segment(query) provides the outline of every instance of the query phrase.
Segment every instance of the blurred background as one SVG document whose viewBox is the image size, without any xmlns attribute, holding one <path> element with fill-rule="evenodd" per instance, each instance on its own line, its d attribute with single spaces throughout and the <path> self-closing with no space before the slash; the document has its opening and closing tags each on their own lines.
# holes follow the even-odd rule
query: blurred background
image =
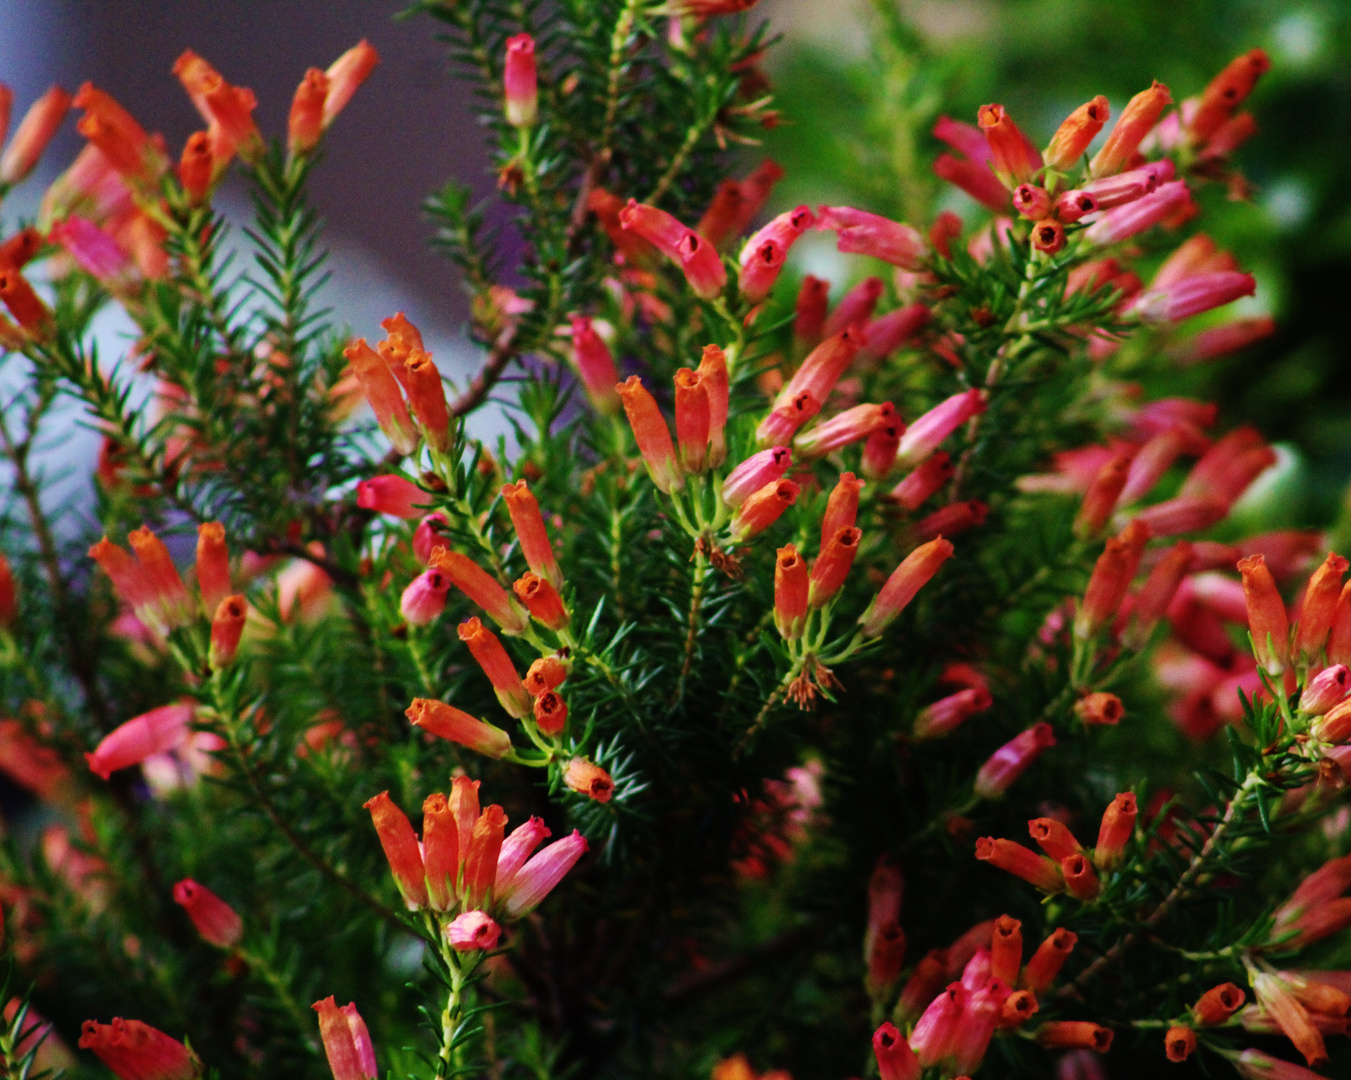
<svg viewBox="0 0 1351 1080">
<path fill-rule="evenodd" d="M 764 0 L 756 9 L 784 35 L 765 61 L 784 120 L 760 148 L 746 148 L 747 166 L 767 152 L 790 170 L 775 203 L 842 201 L 917 220 L 962 201 L 938 189 L 927 168 L 939 148 L 928 132 L 940 111 L 971 121 L 979 104 L 1000 100 L 1040 145 L 1070 109 L 1097 93 L 1107 94 L 1115 110 L 1154 77 L 1170 85 L 1177 100 L 1198 92 L 1227 59 L 1256 45 L 1268 50 L 1274 63 L 1250 103 L 1262 129 L 1237 158 L 1254 185 L 1251 201 L 1210 218 L 1207 226 L 1260 280 L 1253 309 L 1273 313 L 1280 328 L 1274 339 L 1179 379 L 1176 391 L 1218 399 L 1226 423 L 1253 422 L 1288 449 L 1276 499 L 1266 499 L 1267 525 L 1331 526 L 1339 517 L 1351 468 L 1351 70 L 1351 5 L 1344 0 Z M 175 147 L 200 124 L 169 69 L 184 47 L 205 54 L 227 78 L 255 89 L 264 132 L 282 132 L 292 92 L 307 66 L 323 66 L 363 36 L 378 46 L 383 62 L 335 127 L 312 189 L 334 251 L 328 301 L 357 333 L 372 334 L 379 317 L 401 308 L 426 329 L 443 368 L 458 377 L 473 369 L 474 357 L 459 331 L 467 308 L 453 269 L 428 250 L 420 199 L 452 174 L 489 196 L 494 186 L 467 93 L 451 76 L 429 20 L 394 21 L 401 4 L 368 0 L 0 0 L 0 78 L 13 86 L 18 110 L 55 80 L 72 90 L 87 78 L 114 94 Z M 45 165 L 48 180 L 75 154 L 78 141 L 69 122 Z M 245 192 L 230 188 L 221 202 L 235 221 L 248 214 Z"/>
</svg>

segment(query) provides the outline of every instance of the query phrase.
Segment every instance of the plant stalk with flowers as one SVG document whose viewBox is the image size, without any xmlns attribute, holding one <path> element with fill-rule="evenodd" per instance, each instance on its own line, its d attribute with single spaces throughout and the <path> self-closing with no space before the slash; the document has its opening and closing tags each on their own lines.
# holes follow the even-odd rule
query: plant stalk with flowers
<svg viewBox="0 0 1351 1080">
<path fill-rule="evenodd" d="M 525 245 L 512 263 L 468 189 L 452 183 L 427 200 L 437 245 L 463 272 L 482 366 L 458 387 L 440 371 L 412 311 L 351 329 L 319 306 L 323 234 L 305 193 L 332 127 L 379 68 L 366 42 L 302 76 L 282 139 L 258 130 L 254 95 L 189 50 L 173 68 L 204 125 L 178 157 L 97 86 L 41 97 L 0 154 L 0 197 L 27 178 L 72 106 L 86 146 L 42 196 L 39 216 L 0 233 L 0 346 L 19 387 L 0 424 L 11 479 L 0 564 L 0 769 L 28 793 L 24 822 L 0 848 L 8 987 L 0 1053 L 15 1080 L 36 1068 L 107 1069 L 126 1080 L 289 1073 L 315 1077 L 671 1075 L 924 1078 L 1086 1076 L 1204 1067 L 1274 1079 L 1335 1074 L 1351 1000 L 1335 937 L 1351 926 L 1344 799 L 1351 741 L 1351 587 L 1347 561 L 1304 533 L 1245 536 L 1230 512 L 1277 455 L 1253 428 L 1226 431 L 1210 403 L 1158 392 L 1173 367 L 1210 360 L 1271 333 L 1270 320 L 1225 315 L 1257 282 L 1193 224 L 1210 189 L 1245 190 L 1233 157 L 1256 123 L 1243 106 L 1269 62 L 1253 49 L 1180 104 L 1157 82 L 1113 115 L 1104 96 L 1076 108 L 1041 149 L 998 103 L 965 120 L 935 117 L 933 174 L 970 197 L 969 213 L 925 215 L 911 176 L 912 224 L 847 204 L 769 208 L 784 170 L 734 154 L 776 123 L 753 0 L 566 0 L 556 5 L 424 1 L 407 13 L 438 22 L 456 68 L 479 92 L 505 213 Z M 52 507 L 33 456 L 60 400 L 75 400 L 104 440 L 93 473 L 97 527 Z M 798 271 L 794 251 L 827 235 L 849 262 L 848 289 Z M 232 168 L 251 186 L 255 215 L 240 237 L 212 201 Z M 96 349 L 93 316 L 115 304 L 137 329 L 124 357 Z M 469 422 L 492 406 L 509 417 L 514 438 L 489 445 Z"/>
</svg>

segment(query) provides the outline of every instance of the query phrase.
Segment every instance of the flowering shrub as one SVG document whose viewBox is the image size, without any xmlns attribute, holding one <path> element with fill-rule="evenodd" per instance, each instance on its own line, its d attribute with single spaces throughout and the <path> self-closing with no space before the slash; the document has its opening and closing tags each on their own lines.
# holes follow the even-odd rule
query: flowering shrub
<svg viewBox="0 0 1351 1080">
<path fill-rule="evenodd" d="M 1115 116 L 1102 96 L 1071 112 L 1041 151 L 1000 104 L 938 122 L 935 170 L 979 209 L 905 224 L 853 206 L 797 206 L 764 220 L 781 170 L 770 161 L 730 180 L 726 148 L 775 123 L 748 0 L 564 0 L 537 24 L 528 5 L 425 2 L 483 97 L 504 201 L 526 248 L 509 266 L 465 189 L 451 184 L 428 201 L 439 245 L 464 271 L 483 367 L 465 387 L 449 387 L 408 314 L 350 332 L 313 302 L 324 255 L 305 189 L 329 128 L 378 62 L 365 42 L 302 78 L 283 139 L 257 129 L 254 96 L 190 51 L 173 68 L 205 124 L 178 157 L 96 86 L 37 101 L 0 156 L 0 194 L 25 179 L 72 105 L 86 146 L 0 246 L 0 342 L 23 381 L 0 426 L 13 483 L 0 570 L 3 772 L 29 792 L 40 835 L 8 835 L 0 866 L 10 998 L 0 1052 L 15 1079 L 38 1063 L 92 1069 L 76 1040 L 123 1080 L 281 1073 L 335 1076 L 758 1075 L 755 1065 L 832 1078 L 875 1069 L 886 1080 L 967 1076 L 1157 1075 L 1184 1061 L 1272 1080 L 1320 1075 L 1351 1012 L 1341 932 L 1351 925 L 1343 771 L 1351 769 L 1351 588 L 1347 561 L 1304 534 L 1240 535 L 1229 512 L 1276 455 L 1257 430 L 1225 427 L 1207 402 L 1148 394 L 1156 373 L 1235 350 L 1271 331 L 1269 319 L 1200 317 L 1255 292 L 1255 279 L 1199 230 L 1194 190 L 1243 183 L 1232 156 L 1255 126 L 1243 103 L 1268 64 L 1249 51 L 1182 102 L 1156 82 Z M 96 474 L 98 533 L 50 513 L 31 454 L 59 397 L 75 397 L 105 439 Z M 212 193 L 233 167 L 253 186 L 250 264 L 232 263 Z M 864 276 L 832 304 L 829 283 L 791 269 L 793 247 L 824 233 Z M 490 447 L 466 435 L 464 419 L 514 382 L 514 439 Z M 119 305 L 138 331 L 124 358 L 97 354 L 90 323 L 105 304 Z"/>
</svg>

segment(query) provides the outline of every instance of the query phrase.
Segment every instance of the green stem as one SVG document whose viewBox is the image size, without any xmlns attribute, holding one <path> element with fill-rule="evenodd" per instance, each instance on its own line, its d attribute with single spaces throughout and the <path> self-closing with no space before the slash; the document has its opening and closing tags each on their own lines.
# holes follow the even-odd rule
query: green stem
<svg viewBox="0 0 1351 1080">
<path fill-rule="evenodd" d="M 698 640 L 699 618 L 710 562 L 701 548 L 696 550 L 694 559 L 695 563 L 684 648 L 684 658 L 673 703 L 679 702 L 683 698 L 688 678 L 693 666 L 696 645 Z"/>
</svg>

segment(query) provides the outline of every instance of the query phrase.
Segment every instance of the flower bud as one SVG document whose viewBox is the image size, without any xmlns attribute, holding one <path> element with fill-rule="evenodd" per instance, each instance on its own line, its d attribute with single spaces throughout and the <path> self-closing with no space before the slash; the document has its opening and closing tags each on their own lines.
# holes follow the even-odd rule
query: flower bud
<svg viewBox="0 0 1351 1080">
<path fill-rule="evenodd" d="M 517 919 L 533 910 L 561 880 L 588 849 L 587 841 L 575 829 L 571 834 L 547 846 L 524 863 L 517 872 L 504 880 L 500 873 L 494 889 L 495 900 L 504 903 L 504 913 L 508 919 Z M 604 799 L 609 797 L 608 788 Z"/>
<path fill-rule="evenodd" d="M 725 431 L 729 410 L 729 380 L 726 354 L 719 346 L 711 344 L 703 348 L 699 365 L 696 370 L 703 384 L 708 401 L 709 413 L 709 443 L 708 466 L 715 468 L 723 464 L 726 457 Z"/>
<path fill-rule="evenodd" d="M 866 985 L 871 996 L 876 997 L 886 994 L 898 979 L 904 963 L 907 942 L 903 929 L 894 920 L 879 927 L 868 935 L 865 946 L 867 970 Z"/>
<path fill-rule="evenodd" d="M 370 810 L 380 843 L 390 867 L 391 873 L 409 910 L 418 910 L 427 906 L 428 900 L 422 854 L 412 827 L 403 811 L 391 801 L 386 791 L 365 802 L 364 807 Z"/>
<path fill-rule="evenodd" d="M 1038 948 L 1024 969 L 1022 984 L 1036 993 L 1041 994 L 1052 984 L 1077 943 L 1077 935 L 1070 930 L 1059 928 L 1052 932 Z"/>
<path fill-rule="evenodd" d="M 861 470 L 868 479 L 877 482 L 885 480 L 894 467 L 904 427 L 904 423 L 894 416 L 888 423 L 875 429 L 866 439 L 861 457 Z"/>
<path fill-rule="evenodd" d="M 0 158 L 0 186 L 10 186 L 18 183 L 30 174 L 58 129 L 71 105 L 71 96 L 59 86 L 54 85 L 30 106 Z"/>
<path fill-rule="evenodd" d="M 324 104 L 329 90 L 329 79 L 325 72 L 316 68 L 309 68 L 293 96 L 288 122 L 288 153 L 292 158 L 303 156 L 313 151 L 322 136 Z"/>
<path fill-rule="evenodd" d="M 968 992 L 961 983 L 952 983 L 930 1003 L 916 1024 L 910 1038 L 910 1045 L 922 1067 L 929 1068 L 949 1055 L 954 1038 L 958 1032 L 967 1002 Z"/>
<path fill-rule="evenodd" d="M 970 716 L 987 709 L 994 703 L 988 690 L 982 686 L 964 689 L 941 699 L 926 707 L 916 719 L 913 732 L 913 739 L 922 740 L 947 736 Z"/>
<path fill-rule="evenodd" d="M 532 572 L 546 579 L 554 589 L 561 589 L 563 581 L 538 503 L 525 480 L 504 485 L 501 494 L 507 506 L 522 554 Z"/>
<path fill-rule="evenodd" d="M 1015 875 L 1049 893 L 1056 893 L 1064 890 L 1064 881 L 1061 868 L 1056 862 L 1012 841 L 985 837 L 976 842 L 976 858 Z"/>
<path fill-rule="evenodd" d="M 683 475 L 667 425 L 654 398 L 645 388 L 638 376 L 632 376 L 616 388 L 650 477 L 659 490 L 666 494 L 683 487 Z"/>
<path fill-rule="evenodd" d="M 433 699 L 415 698 L 405 712 L 412 724 L 437 737 L 466 746 L 488 757 L 501 758 L 511 750 L 511 740 L 506 732 L 448 704 Z"/>
<path fill-rule="evenodd" d="M 246 622 L 248 609 L 246 600 L 241 594 L 224 598 L 218 606 L 212 620 L 209 653 L 209 665 L 214 670 L 220 670 L 232 663 L 236 655 Z"/>
<path fill-rule="evenodd" d="M 190 879 L 184 879 L 175 884 L 173 891 L 173 900 L 184 908 L 202 938 L 212 945 L 229 949 L 238 944 L 243 934 L 243 924 L 238 914 L 222 899 L 205 887 Z"/>
<path fill-rule="evenodd" d="M 981 798 L 990 799 L 999 797 L 1017 780 L 1044 750 L 1057 744 L 1050 724 L 1042 722 L 1020 733 L 993 754 L 977 773 L 974 790 Z"/>
<path fill-rule="evenodd" d="M 1301 694 L 1299 705 L 1301 711 L 1310 715 L 1319 715 L 1327 712 L 1344 699 L 1351 686 L 1351 673 L 1345 665 L 1339 664 L 1326 668 L 1307 684 Z"/>
<path fill-rule="evenodd" d="M 1135 793 L 1119 793 L 1104 812 L 1093 856 L 1095 862 L 1102 870 L 1109 871 L 1115 869 L 1123 859 L 1125 847 L 1133 835 L 1138 813 Z"/>
<path fill-rule="evenodd" d="M 1260 666 L 1270 675 L 1279 676 L 1289 663 L 1289 624 L 1285 606 L 1263 556 L 1259 554 L 1240 560 L 1237 565 L 1243 579 L 1243 586 L 1254 653 Z"/>
<path fill-rule="evenodd" d="M 381 356 L 362 339 L 355 339 L 343 349 L 351 370 L 373 411 L 379 426 L 399 454 L 410 455 L 417 450 L 420 440 L 411 420 L 398 383 Z"/>
<path fill-rule="evenodd" d="M 1120 172 L 1133 157 L 1172 99 L 1168 87 L 1155 81 L 1150 88 L 1137 94 L 1129 101 L 1105 142 L 1090 163 L 1090 172 L 1095 177 L 1107 176 Z"/>
<path fill-rule="evenodd" d="M 447 576 L 439 570 L 429 569 L 411 581 L 401 596 L 400 609 L 401 615 L 409 624 L 417 626 L 426 625 L 438 617 L 444 609 L 451 582 Z"/>
<path fill-rule="evenodd" d="M 1176 322 L 1227 304 L 1246 296 L 1255 295 L 1256 283 L 1252 275 L 1233 271 L 1193 275 L 1165 288 L 1151 288 L 1132 300 L 1128 310 L 1145 322 L 1156 323 Z"/>
<path fill-rule="evenodd" d="M 162 1032 L 138 1020 L 115 1018 L 109 1026 L 90 1019 L 84 1021 L 78 1045 L 81 1049 L 90 1049 L 121 1080 L 195 1080 L 202 1072 L 201 1063 L 186 1046 Z M 356 1076 L 337 1080 L 359 1080 Z"/>
<path fill-rule="evenodd" d="M 322 125 L 325 131 L 350 101 L 361 84 L 367 79 L 379 60 L 378 51 L 364 39 L 356 45 L 344 52 L 326 69 L 327 87 L 322 116 Z"/>
<path fill-rule="evenodd" d="M 917 548 L 906 557 L 892 574 L 859 620 L 863 638 L 878 637 L 912 600 L 921 588 L 930 580 L 953 553 L 953 547 L 950 542 L 940 537 Z"/>
<path fill-rule="evenodd" d="M 1081 234 L 1087 243 L 1095 245 L 1106 245 L 1116 243 L 1134 236 L 1175 216 L 1191 204 L 1191 195 L 1185 181 L 1181 180 L 1162 184 L 1151 194 L 1104 213 Z M 1181 318 L 1186 316 L 1178 315 L 1173 318 Z"/>
<path fill-rule="evenodd" d="M 817 410 L 826 401 L 845 372 L 849 368 L 863 343 L 865 333 L 860 327 L 854 326 L 828 337 L 807 356 L 797 371 L 776 397 L 774 405 L 775 410 L 783 408 L 805 392 L 810 393 L 817 403 Z M 760 438 L 763 443 L 766 437 L 762 434 Z"/>
<path fill-rule="evenodd" d="M 203 610 L 209 614 L 214 614 L 224 599 L 231 594 L 231 584 L 228 549 L 226 543 L 224 526 L 217 522 L 199 524 L 195 568 Z"/>
<path fill-rule="evenodd" d="M 1114 694 L 1106 692 L 1095 692 L 1085 696 L 1075 704 L 1074 711 L 1084 724 L 1091 725 L 1116 725 L 1125 713 L 1120 699 Z"/>
<path fill-rule="evenodd" d="M 710 408 L 707 390 L 700 375 L 688 368 L 681 368 L 675 375 L 675 411 L 676 431 L 681 463 L 686 472 L 702 473 L 706 468 L 710 429 Z"/>
<path fill-rule="evenodd" d="M 600 803 L 608 803 L 613 795 L 614 784 L 610 774 L 602 768 L 582 758 L 574 758 L 568 762 L 562 778 L 567 787 Z"/>
<path fill-rule="evenodd" d="M 1044 152 L 1043 157 L 1048 168 L 1061 172 L 1068 172 L 1076 166 L 1085 154 L 1089 145 L 1110 117 L 1109 103 L 1104 96 L 1099 95 L 1091 101 L 1079 107 L 1060 125 Z"/>
<path fill-rule="evenodd" d="M 440 549 L 433 552 L 430 569 L 443 573 L 448 580 L 493 619 L 506 634 L 513 635 L 521 633 L 528 624 L 528 615 L 497 581 L 468 557 L 448 549 Z"/>
<path fill-rule="evenodd" d="M 456 917 L 447 927 L 445 932 L 448 943 L 458 952 L 465 952 L 483 950 L 490 950 L 496 947 L 502 931 L 497 922 L 484 912 L 475 910 L 466 912 Z"/>
<path fill-rule="evenodd" d="M 368 1030 L 354 1003 L 339 1008 L 333 996 L 312 1005 L 319 1014 L 320 1036 L 334 1080 L 376 1080 L 378 1070 L 373 1047 Z"/>
<path fill-rule="evenodd" d="M 930 455 L 949 435 L 976 415 L 984 412 L 987 407 L 981 390 L 972 389 L 951 396 L 915 420 L 905 431 L 899 448 L 897 464 L 901 468 L 912 468 Z"/>
<path fill-rule="evenodd" d="M 1295 654 L 1306 663 L 1317 658 L 1322 652 L 1337 615 L 1337 603 L 1342 590 L 1342 577 L 1348 569 L 1348 560 L 1334 553 L 1329 553 L 1325 560 L 1310 578 L 1299 613 L 1294 646 Z"/>
<path fill-rule="evenodd" d="M 527 128 L 536 124 L 538 108 L 538 89 L 534 39 L 528 34 L 521 33 L 507 39 L 504 72 L 504 91 L 506 118 L 509 124 L 518 128 Z"/>
<path fill-rule="evenodd" d="M 795 502 L 800 490 L 799 486 L 791 480 L 781 479 L 767 484 L 749 497 L 735 512 L 730 527 L 734 542 L 741 543 L 764 531 L 778 519 L 788 507 Z"/>
<path fill-rule="evenodd" d="M 801 637 L 805 624 L 808 607 L 810 580 L 806 563 L 791 543 L 778 549 L 775 572 L 775 600 L 774 615 L 776 627 L 783 638 L 793 640 Z"/>
<path fill-rule="evenodd" d="M 1061 868 L 1068 891 L 1080 901 L 1090 901 L 1096 898 L 1100 888 L 1100 884 L 1089 860 L 1082 855 L 1076 854 L 1061 860 Z"/>
<path fill-rule="evenodd" d="M 475 617 L 461 623 L 457 630 L 459 638 L 467 645 L 492 685 L 500 704 L 513 718 L 520 719 L 532 712 L 532 702 L 510 658 L 498 638 Z"/>
<path fill-rule="evenodd" d="M 597 334 L 589 317 L 573 316 L 571 323 L 571 361 L 593 406 L 602 414 L 614 415 L 620 407 L 620 401 L 615 389 L 618 379 L 618 374 L 612 354 L 602 338 Z"/>
</svg>

